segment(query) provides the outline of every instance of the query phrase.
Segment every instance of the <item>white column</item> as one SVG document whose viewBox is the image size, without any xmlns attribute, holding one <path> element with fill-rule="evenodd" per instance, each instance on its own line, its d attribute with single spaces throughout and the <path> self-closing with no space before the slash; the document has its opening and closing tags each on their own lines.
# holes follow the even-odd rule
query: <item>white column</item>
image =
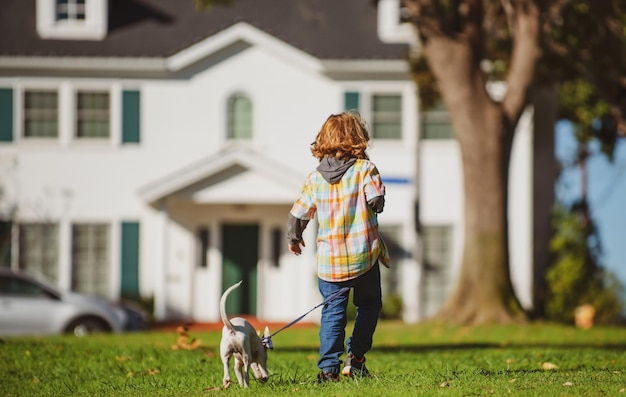
<svg viewBox="0 0 626 397">
<path fill-rule="evenodd" d="M 167 310 L 166 303 L 167 299 L 166 288 L 166 264 L 168 248 L 167 245 L 167 236 L 169 221 L 169 213 L 165 201 L 163 201 L 158 215 L 157 232 L 157 250 L 155 264 L 154 301 L 154 316 L 156 320 L 161 320 L 165 318 Z"/>
<path fill-rule="evenodd" d="M 72 226 L 70 221 L 67 217 L 62 217 L 59 223 L 59 241 L 58 286 L 62 289 L 69 291 L 71 289 L 72 269 L 72 263 L 71 265 L 72 255 L 71 251 L 72 249 Z"/>
</svg>

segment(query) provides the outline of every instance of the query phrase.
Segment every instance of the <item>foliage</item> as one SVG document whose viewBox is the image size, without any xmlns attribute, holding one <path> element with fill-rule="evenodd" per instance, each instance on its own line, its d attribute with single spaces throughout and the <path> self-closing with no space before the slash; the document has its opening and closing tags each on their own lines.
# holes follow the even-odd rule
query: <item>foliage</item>
<svg viewBox="0 0 626 397">
<path fill-rule="evenodd" d="M 252 380 L 250 390 L 242 390 L 235 384 L 225 391 L 221 386 L 223 370 L 218 350 L 220 331 L 202 332 L 190 329 L 191 336 L 201 341 L 200 348 L 189 350 L 174 350 L 172 346 L 178 337 L 173 330 L 119 335 L 101 335 L 78 339 L 70 336 L 39 338 L 6 338 L 2 345 L 3 364 L 0 368 L 0 393 L 4 396 L 98 396 L 133 397 L 239 395 L 271 396 L 284 395 L 307 396 L 331 395 L 354 396 L 443 396 L 450 397 L 474 395 L 554 396 L 559 395 L 617 395 L 625 389 L 623 370 L 626 366 L 626 329 L 617 327 L 595 328 L 586 331 L 564 326 L 541 324 L 529 326 L 463 327 L 444 327 L 431 324 L 407 325 L 396 322 L 381 322 L 376 333 L 374 349 L 367 354 L 367 363 L 376 378 L 368 379 L 343 379 L 337 383 L 320 385 L 315 381 L 318 343 L 318 327 L 293 328 L 276 336 L 268 361 L 270 379 L 265 385 Z"/>
<path fill-rule="evenodd" d="M 575 308 L 583 304 L 591 304 L 596 310 L 596 321 L 600 323 L 615 322 L 620 316 L 623 306 L 621 299 L 622 293 L 622 288 L 617 280 L 611 273 L 599 266 L 597 262 L 601 249 L 598 243 L 597 232 L 591 221 L 585 219 L 575 207 L 571 211 L 561 206 L 556 206 L 553 215 L 553 224 L 556 232 L 550 243 L 551 250 L 557 257 L 546 273 L 546 279 L 549 291 L 546 303 L 546 316 L 551 320 L 570 323 L 574 320 Z"/>
<path fill-rule="evenodd" d="M 201 9 L 209 9 L 217 5 L 230 5 L 232 4 L 234 0 L 194 0 L 195 4 L 196 4 L 196 8 Z"/>
</svg>

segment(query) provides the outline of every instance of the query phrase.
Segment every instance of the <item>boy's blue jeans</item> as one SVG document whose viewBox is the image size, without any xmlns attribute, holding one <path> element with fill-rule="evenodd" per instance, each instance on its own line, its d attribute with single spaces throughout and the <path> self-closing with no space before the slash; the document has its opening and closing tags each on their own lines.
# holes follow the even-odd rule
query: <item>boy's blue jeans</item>
<svg viewBox="0 0 626 397">
<path fill-rule="evenodd" d="M 368 272 L 352 280 L 334 283 L 318 279 L 319 289 L 324 298 L 336 291 L 346 286 L 353 288 L 353 302 L 357 310 L 353 332 L 346 342 L 347 353 L 351 353 L 360 358 L 371 348 L 373 335 L 376 328 L 379 315 L 382 308 L 382 302 L 379 266 L 377 262 Z M 320 358 L 317 365 L 323 372 L 339 373 L 341 364 L 340 357 L 344 351 L 345 329 L 347 322 L 347 310 L 349 291 L 323 306 L 320 331 Z"/>
</svg>

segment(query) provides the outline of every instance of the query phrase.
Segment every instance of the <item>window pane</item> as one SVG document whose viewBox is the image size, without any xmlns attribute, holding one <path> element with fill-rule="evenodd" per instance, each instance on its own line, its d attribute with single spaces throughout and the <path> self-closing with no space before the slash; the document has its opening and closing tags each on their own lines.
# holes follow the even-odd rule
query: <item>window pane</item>
<svg viewBox="0 0 626 397">
<path fill-rule="evenodd" d="M 105 224 L 81 224 L 72 226 L 72 290 L 79 292 L 103 296 L 108 295 L 109 263 L 109 226 Z"/>
<path fill-rule="evenodd" d="M 76 116 L 77 114 L 76 129 L 77 137 L 82 138 L 108 138 L 110 134 L 109 96 L 108 92 L 79 92 L 76 99 L 77 107 Z"/>
<path fill-rule="evenodd" d="M 58 137 L 58 95 L 56 91 L 24 91 L 24 137 Z"/>
<path fill-rule="evenodd" d="M 451 227 L 445 226 L 428 226 L 423 228 L 423 235 L 424 273 L 423 277 L 424 299 L 424 305 L 425 315 L 429 316 L 435 313 L 443 304 L 447 296 L 450 289 L 450 273 L 452 257 L 451 248 Z"/>
<path fill-rule="evenodd" d="M 85 0 L 56 0 L 56 20 L 59 21 L 65 20 L 66 21 L 79 21 L 81 22 L 85 20 Z"/>
<path fill-rule="evenodd" d="M 372 99 L 372 134 L 375 139 L 401 139 L 402 135 L 402 101 L 400 95 L 374 95 Z"/>
<path fill-rule="evenodd" d="M 443 102 L 439 102 L 432 110 L 425 111 L 423 114 L 422 124 L 423 132 L 423 139 L 454 139 L 454 133 L 447 110 Z"/>
<path fill-rule="evenodd" d="M 252 103 L 248 97 L 241 95 L 234 95 L 229 99 L 228 120 L 228 137 L 232 139 L 252 139 Z"/>
<path fill-rule="evenodd" d="M 58 246 L 59 242 L 58 233 L 58 226 L 55 224 L 21 224 L 19 227 L 19 268 L 33 273 L 42 275 L 51 282 L 58 283 Z"/>
</svg>

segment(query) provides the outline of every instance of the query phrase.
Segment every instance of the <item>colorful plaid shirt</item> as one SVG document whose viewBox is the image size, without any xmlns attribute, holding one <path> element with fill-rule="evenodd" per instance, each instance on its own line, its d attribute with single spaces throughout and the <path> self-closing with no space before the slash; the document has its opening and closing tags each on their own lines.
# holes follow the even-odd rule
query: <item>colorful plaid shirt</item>
<svg viewBox="0 0 626 397">
<path fill-rule="evenodd" d="M 310 220 L 317 215 L 318 226 L 317 251 L 318 276 L 325 281 L 338 282 L 352 279 L 367 272 L 381 256 L 387 259 L 387 250 L 379 235 L 377 216 L 373 209 L 368 205 L 368 201 L 377 196 L 384 196 L 385 188 L 377 169 L 373 163 L 367 160 L 358 160 L 345 173 L 339 183 L 329 184 L 317 170 L 307 176 L 300 196 L 294 204 L 290 212 L 294 217 L 304 220 Z"/>
</svg>

